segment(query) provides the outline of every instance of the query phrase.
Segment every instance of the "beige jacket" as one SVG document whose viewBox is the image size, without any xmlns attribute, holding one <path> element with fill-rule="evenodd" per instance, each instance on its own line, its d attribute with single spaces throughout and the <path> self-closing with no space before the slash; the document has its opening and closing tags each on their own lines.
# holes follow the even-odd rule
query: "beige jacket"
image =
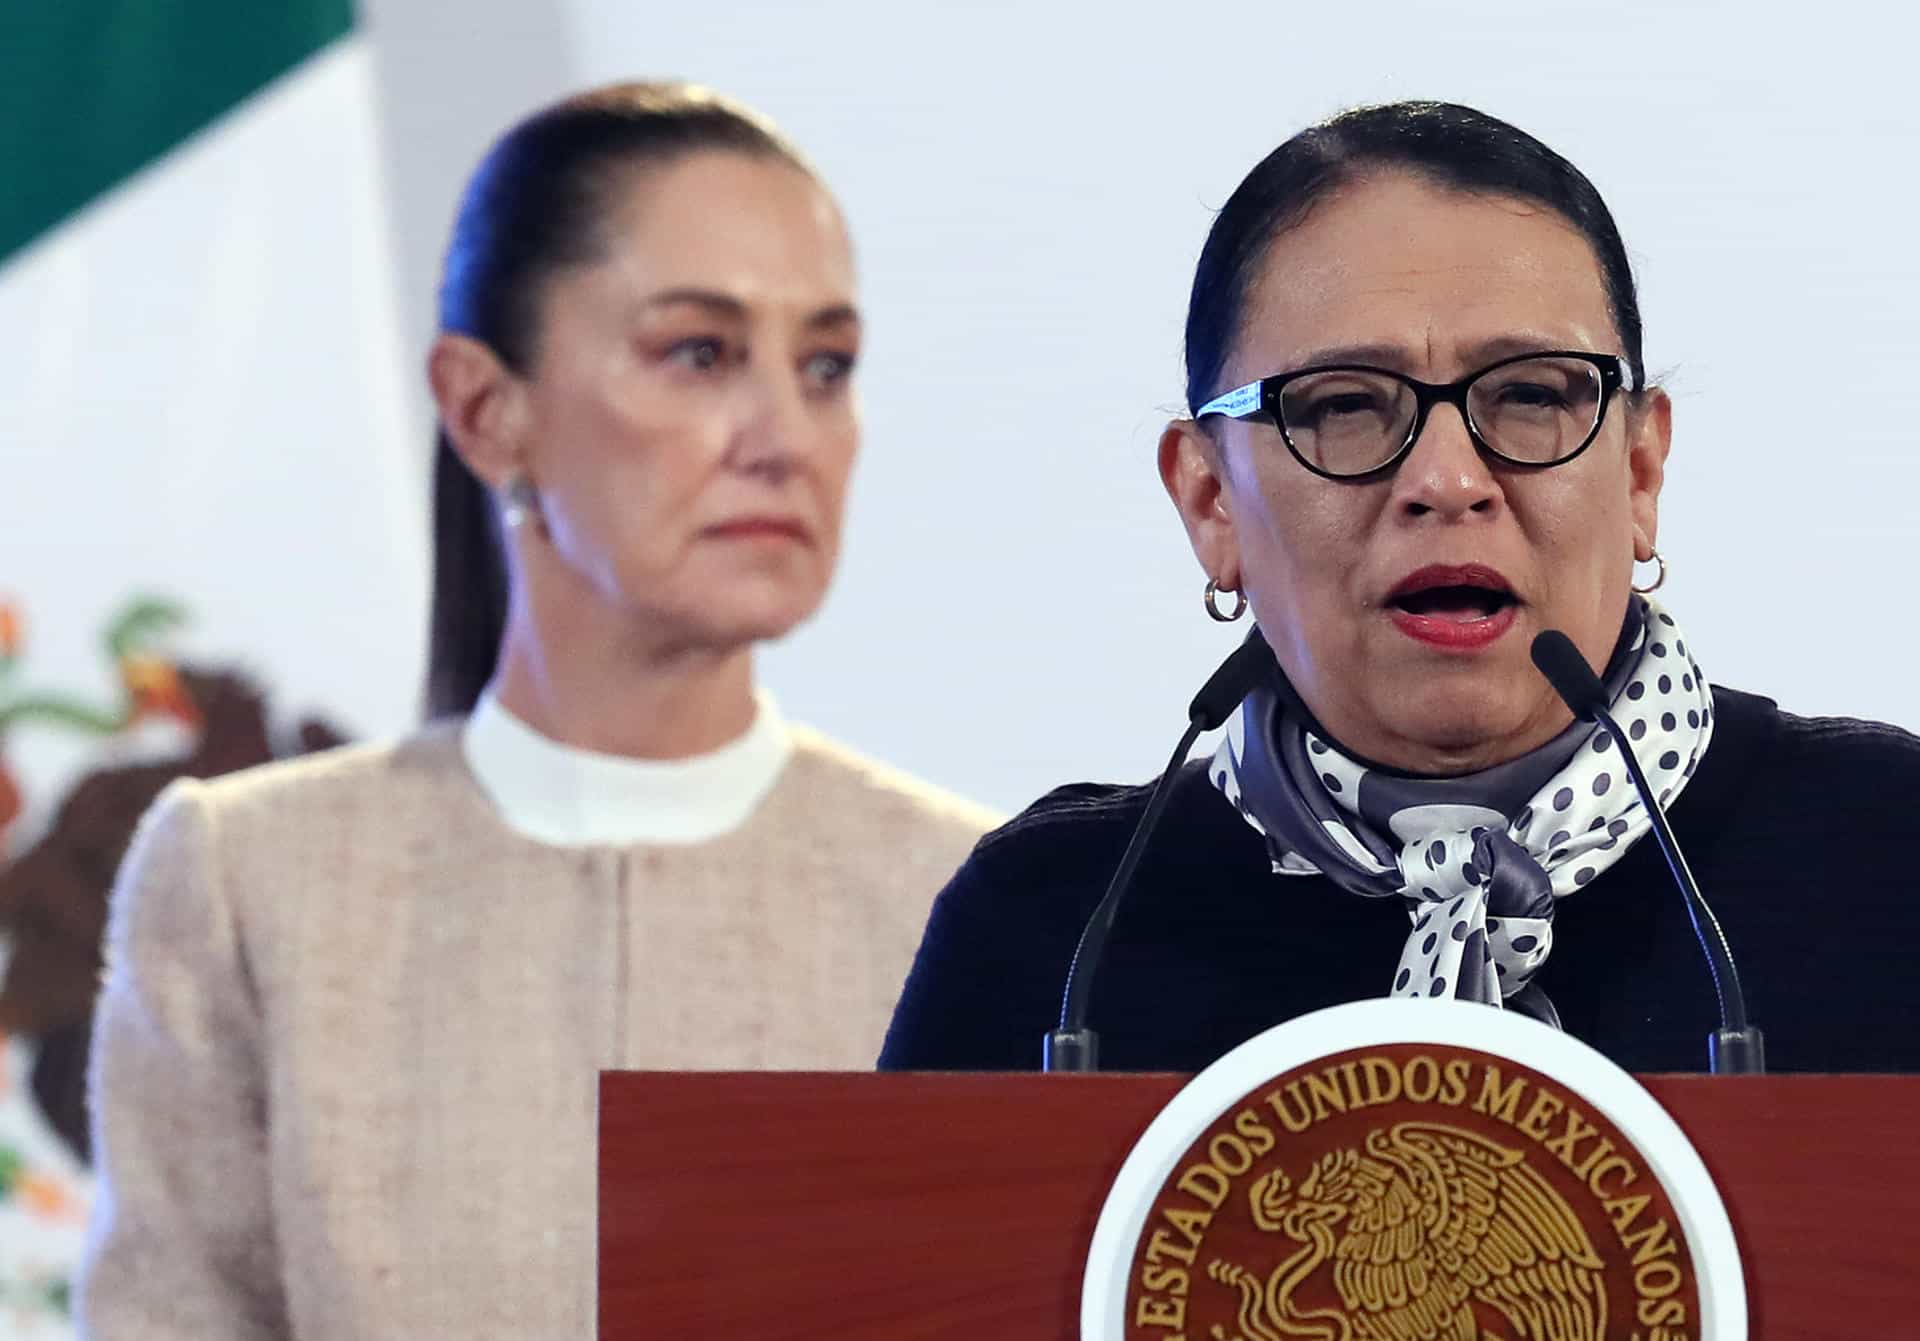
<svg viewBox="0 0 1920 1341">
<path fill-rule="evenodd" d="M 595 1082 L 600 1069 L 850 1069 L 871 1067 L 934 895 L 992 817 L 862 761 L 805 729 L 771 791 L 739 830 L 696 846 L 557 848 L 514 835 L 498 818 L 461 758 L 456 730 L 440 727 L 399 746 L 354 748 L 208 783 L 176 783 L 144 821 L 115 893 L 91 1078 L 102 1190 L 79 1301 L 84 1333 L 98 1341 L 294 1337 L 304 1341 L 591 1337 L 595 1323 Z"/>
</svg>

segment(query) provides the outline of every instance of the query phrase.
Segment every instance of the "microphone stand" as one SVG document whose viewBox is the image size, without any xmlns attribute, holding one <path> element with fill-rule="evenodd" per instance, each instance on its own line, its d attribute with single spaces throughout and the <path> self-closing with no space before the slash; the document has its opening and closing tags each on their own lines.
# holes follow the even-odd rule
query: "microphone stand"
<svg viewBox="0 0 1920 1341">
<path fill-rule="evenodd" d="M 1254 687 L 1276 670 L 1272 652 L 1257 626 L 1205 683 L 1190 705 L 1188 726 L 1160 776 L 1103 897 L 1084 926 L 1067 972 L 1059 1027 L 1043 1037 L 1042 1070 L 1049 1072 L 1091 1072 L 1098 1069 L 1098 1034 L 1086 1025 L 1094 976 L 1125 893 L 1153 830 L 1171 797 L 1172 786 L 1191 747 L 1202 732 L 1218 728 Z"/>
<path fill-rule="evenodd" d="M 1760 1074 L 1765 1072 L 1764 1043 L 1760 1029 L 1749 1023 L 1743 990 L 1725 933 L 1701 893 L 1673 835 L 1667 816 L 1627 737 L 1609 711 L 1601 682 L 1568 637 L 1556 629 L 1539 633 L 1530 648 L 1533 661 L 1577 718 L 1598 723 L 1614 742 L 1647 811 L 1658 846 L 1682 895 L 1696 936 L 1706 957 L 1719 1005 L 1722 1025 L 1708 1037 L 1708 1070 L 1714 1074 Z"/>
</svg>

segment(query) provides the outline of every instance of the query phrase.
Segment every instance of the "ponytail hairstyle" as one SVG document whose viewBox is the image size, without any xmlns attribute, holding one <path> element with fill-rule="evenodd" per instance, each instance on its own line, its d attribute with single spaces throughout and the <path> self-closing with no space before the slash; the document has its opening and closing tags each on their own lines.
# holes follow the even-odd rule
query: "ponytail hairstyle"
<svg viewBox="0 0 1920 1341">
<path fill-rule="evenodd" d="M 467 185 L 454 222 L 439 292 L 439 329 L 485 344 L 513 374 L 529 376 L 538 364 L 542 298 L 549 279 L 561 270 L 594 262 L 608 251 L 608 225 L 640 169 L 663 167 L 700 152 L 728 152 L 783 162 L 815 177 L 805 159 L 768 121 L 738 103 L 692 84 L 636 82 L 607 86 L 569 98 L 535 114 L 509 130 L 486 155 Z M 443 427 L 439 431 L 433 470 L 433 577 L 425 708 L 428 718 L 469 713 L 494 674 L 506 622 L 510 588 L 499 510 L 486 485 L 459 459 Z"/>
</svg>

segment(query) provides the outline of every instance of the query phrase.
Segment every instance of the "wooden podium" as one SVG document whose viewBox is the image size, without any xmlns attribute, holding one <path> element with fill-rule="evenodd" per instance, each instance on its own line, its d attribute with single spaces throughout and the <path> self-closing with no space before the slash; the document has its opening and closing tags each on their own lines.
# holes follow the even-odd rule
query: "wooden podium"
<svg viewBox="0 0 1920 1341">
<path fill-rule="evenodd" d="M 1077 1336 L 1082 1266 L 1109 1184 L 1140 1133 L 1187 1078 L 1173 1075 L 965 1075 L 604 1073 L 600 1082 L 599 1335 L 605 1341 L 668 1337 L 906 1341 L 918 1338 L 1067 1341 Z M 1641 1079 L 1687 1133 L 1720 1187 L 1744 1255 L 1753 1337 L 1783 1340 L 1920 1337 L 1920 1075 L 1747 1077 L 1649 1076 Z"/>
</svg>

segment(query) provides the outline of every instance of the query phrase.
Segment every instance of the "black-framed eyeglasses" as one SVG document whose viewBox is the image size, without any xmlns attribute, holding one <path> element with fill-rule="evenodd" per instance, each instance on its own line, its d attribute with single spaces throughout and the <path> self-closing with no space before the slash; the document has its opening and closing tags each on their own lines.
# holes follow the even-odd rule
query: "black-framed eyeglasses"
<svg viewBox="0 0 1920 1341">
<path fill-rule="evenodd" d="M 1597 438 L 1608 404 L 1617 390 L 1637 391 L 1628 363 L 1619 356 L 1579 351 L 1544 351 L 1505 358 L 1449 384 L 1431 384 L 1385 369 L 1361 365 L 1317 366 L 1268 377 L 1221 394 L 1196 410 L 1195 419 L 1215 414 L 1242 420 L 1265 417 L 1275 423 L 1291 453 L 1309 471 L 1330 479 L 1355 479 L 1395 468 L 1414 445 L 1436 403 L 1452 404 L 1459 410 L 1473 443 L 1496 459 L 1520 466 L 1547 467 L 1573 460 Z"/>
</svg>

